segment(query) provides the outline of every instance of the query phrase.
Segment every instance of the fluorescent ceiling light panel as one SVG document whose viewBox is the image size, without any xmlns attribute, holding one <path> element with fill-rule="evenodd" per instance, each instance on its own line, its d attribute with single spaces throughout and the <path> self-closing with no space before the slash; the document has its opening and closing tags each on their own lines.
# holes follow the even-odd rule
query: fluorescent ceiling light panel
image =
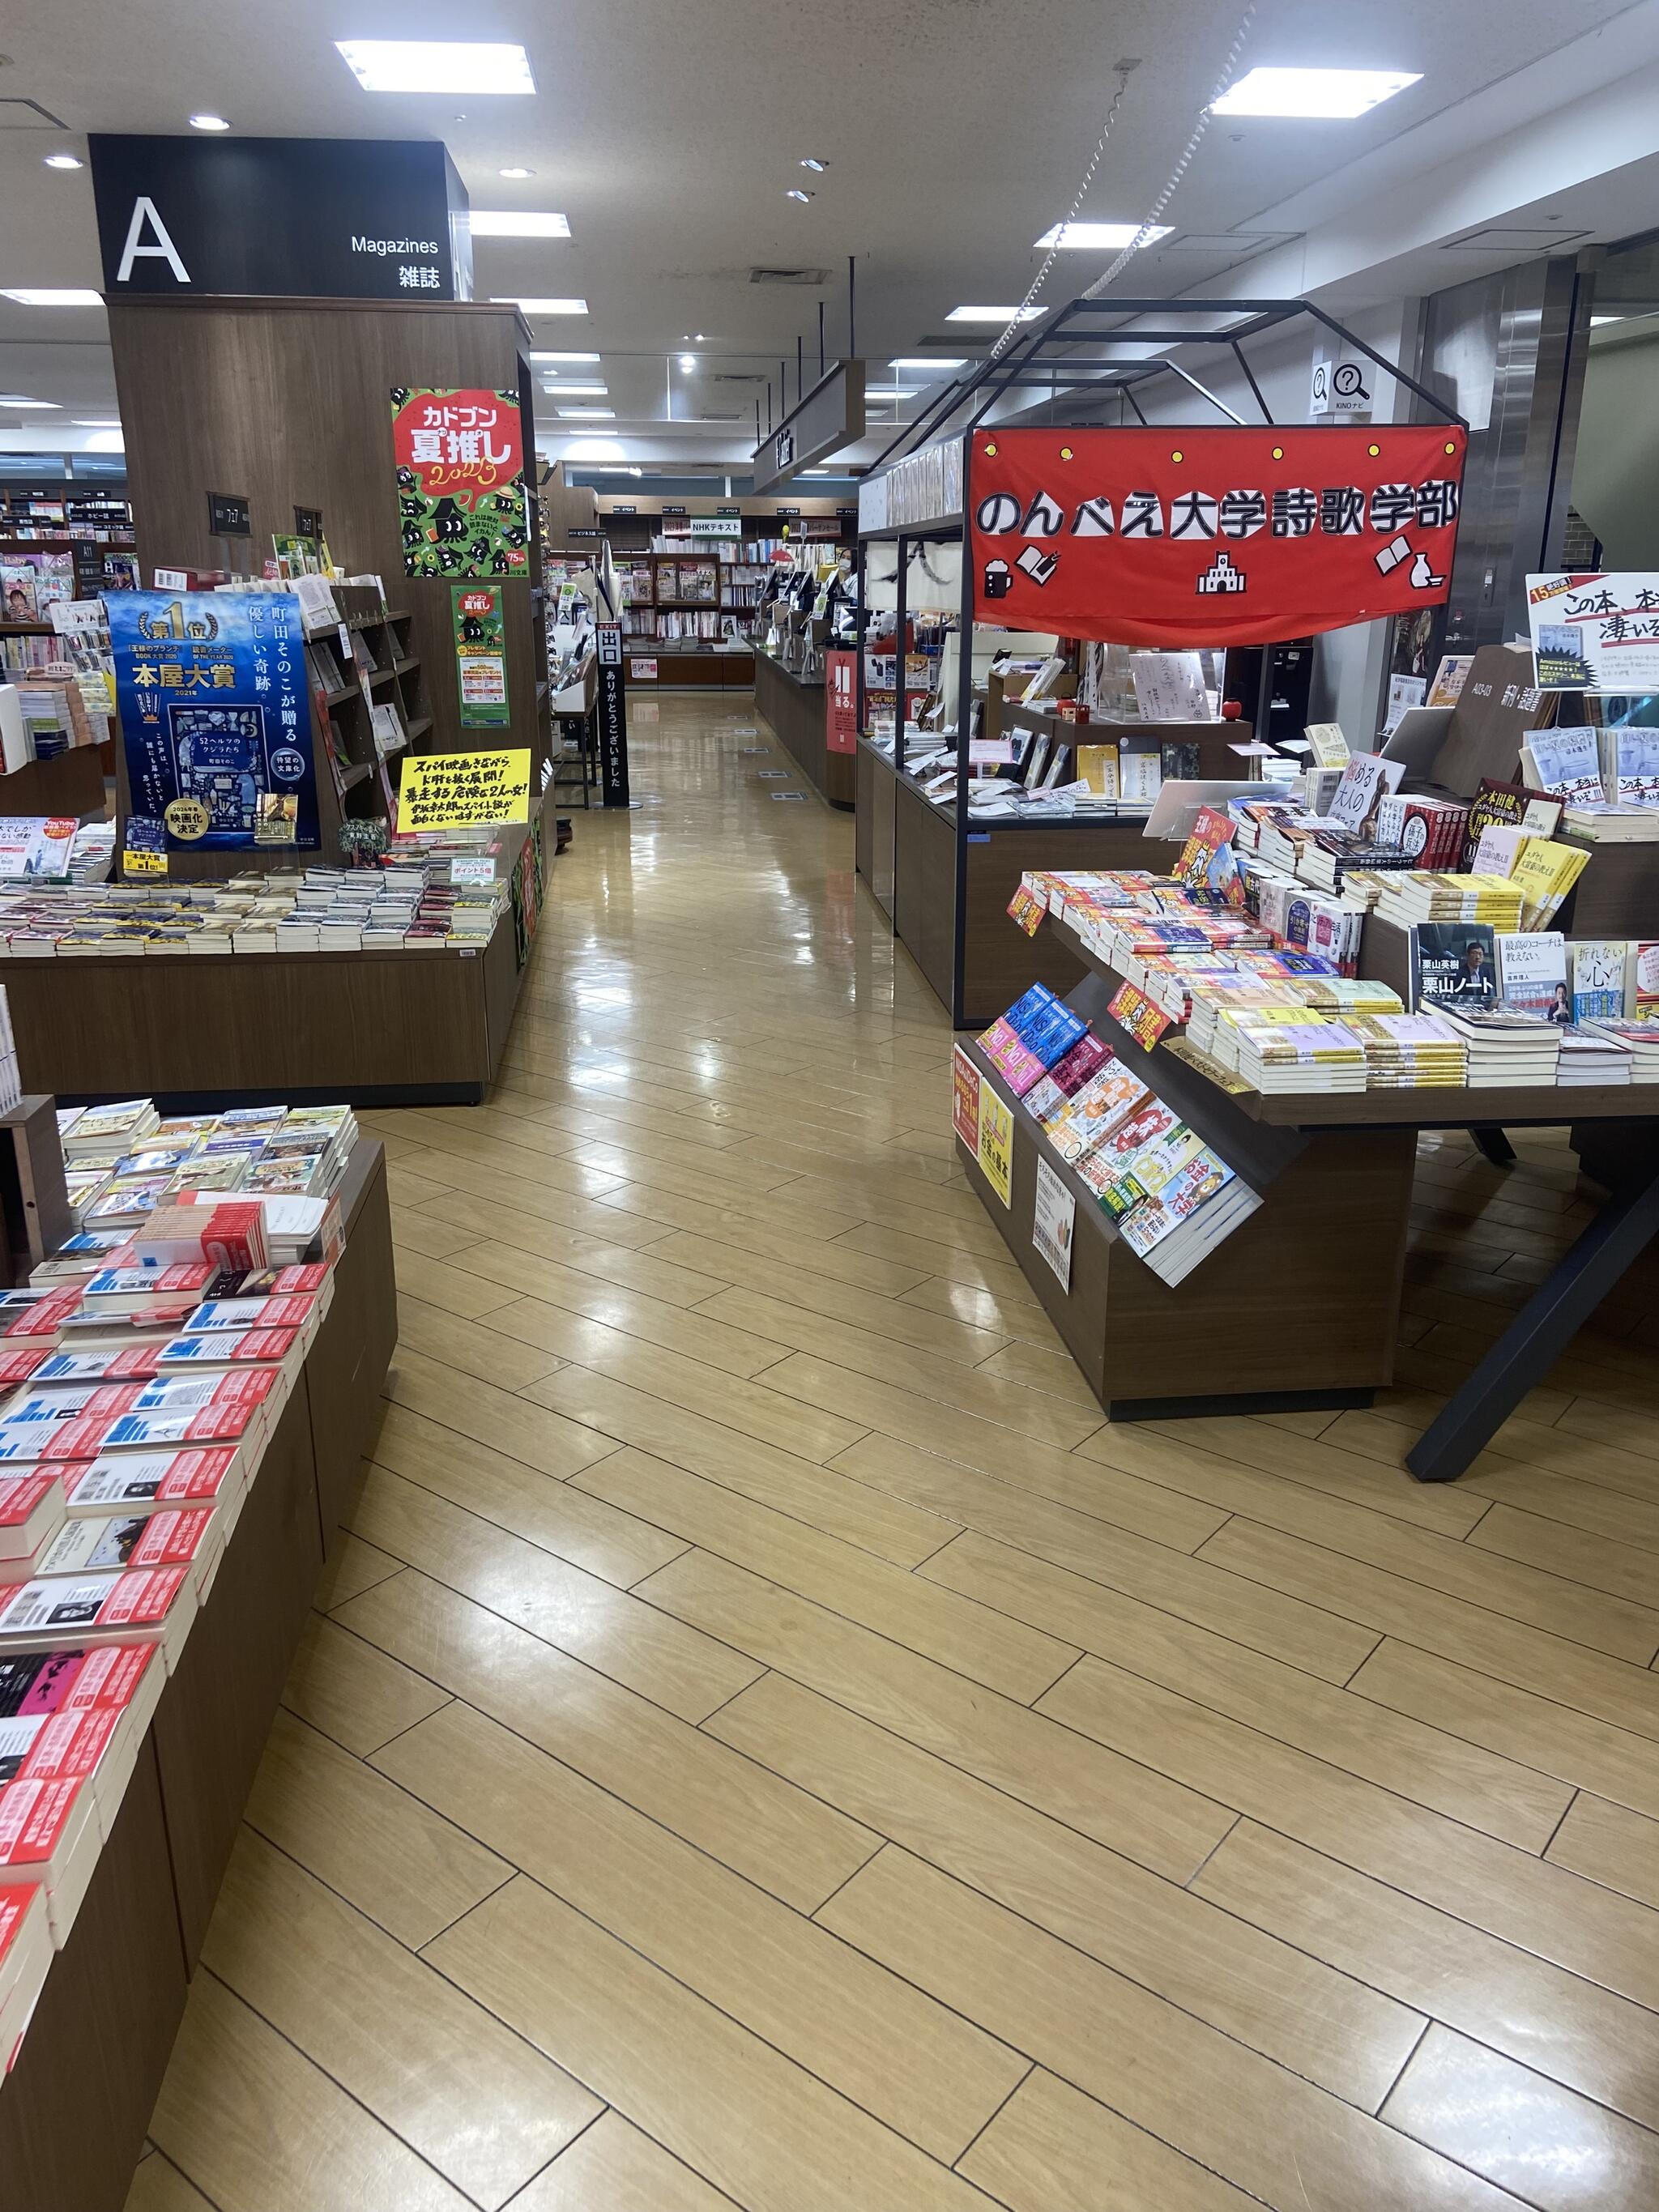
<svg viewBox="0 0 1659 2212">
<path fill-rule="evenodd" d="M 1141 234 L 1143 227 L 1127 222 L 1074 221 L 1055 224 L 1033 242 L 1036 249 L 1087 250 L 1119 250 L 1130 246 Z M 1142 245 L 1149 245 L 1171 234 L 1172 226 L 1152 225 L 1146 227 Z"/>
<path fill-rule="evenodd" d="M 571 234 L 568 217 L 563 213 L 472 210 L 469 219 L 473 237 L 568 238 Z"/>
<path fill-rule="evenodd" d="M 543 390 L 555 398 L 608 396 L 608 385 L 602 381 L 562 380 L 556 382 L 544 382 Z"/>
<path fill-rule="evenodd" d="M 462 41 L 348 40 L 336 41 L 337 50 L 362 87 L 372 92 L 441 93 L 447 95 L 534 94 L 536 87 L 525 47 L 516 43 L 477 43 Z"/>
<path fill-rule="evenodd" d="M 50 307 L 100 307 L 104 304 L 101 295 L 94 290 L 77 289 L 18 288 L 3 289 L 3 296 L 25 306 Z"/>
<path fill-rule="evenodd" d="M 598 363 L 602 356 L 598 353 L 534 350 L 527 356 L 532 363 L 562 362 L 568 363 Z"/>
<path fill-rule="evenodd" d="M 1421 73 L 1341 69 L 1255 67 L 1231 86 L 1210 110 L 1214 114 L 1280 118 L 1352 119 L 1421 80 Z"/>
<path fill-rule="evenodd" d="M 99 429 L 119 429 L 121 426 L 118 418 L 75 418 L 75 427 Z"/>
<path fill-rule="evenodd" d="M 1024 307 L 964 305 L 955 307 L 945 317 L 946 320 L 960 323 L 1006 324 L 1012 321 L 1029 322 L 1038 319 L 1047 310 L 1035 305 Z"/>
<path fill-rule="evenodd" d="M 889 366 L 899 370 L 917 371 L 934 369 L 948 371 L 959 369 L 966 365 L 963 359 L 924 357 L 902 357 L 890 360 Z"/>
<path fill-rule="evenodd" d="M 566 446 L 563 458 L 568 460 L 588 461 L 619 461 L 624 459 L 624 449 L 620 441 L 613 439 L 589 439 L 573 441 Z"/>
<path fill-rule="evenodd" d="M 91 452 L 125 452 L 124 434 L 119 428 L 98 431 L 87 440 L 84 450 Z"/>
<path fill-rule="evenodd" d="M 491 304 L 513 304 L 527 316 L 544 315 L 585 316 L 588 312 L 587 301 L 583 298 L 528 297 L 508 295 L 492 295 Z"/>
<path fill-rule="evenodd" d="M 67 152 L 58 152 L 44 157 L 45 165 L 57 169 L 69 171 L 80 169 L 83 165 L 79 158 Z"/>
<path fill-rule="evenodd" d="M 53 403 L 19 395 L 0 395 L 0 407 L 19 410 L 59 410 L 59 403 Z"/>
<path fill-rule="evenodd" d="M 498 173 L 503 179 L 520 179 L 532 176 L 534 173 L 532 169 L 520 166 L 501 167 Z"/>
<path fill-rule="evenodd" d="M 561 419 L 615 419 L 615 410 L 606 407 L 594 407 L 580 406 L 572 408 L 559 407 L 556 411 Z"/>
</svg>

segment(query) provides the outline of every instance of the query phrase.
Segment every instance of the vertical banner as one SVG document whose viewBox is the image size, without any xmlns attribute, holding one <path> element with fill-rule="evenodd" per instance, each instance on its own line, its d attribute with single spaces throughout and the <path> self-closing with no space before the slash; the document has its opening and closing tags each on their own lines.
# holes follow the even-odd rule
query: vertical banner
<svg viewBox="0 0 1659 2212">
<path fill-rule="evenodd" d="M 453 578 L 529 575 L 529 527 L 523 476 L 524 448 L 517 394 L 490 390 L 393 387 L 391 393 L 394 452 L 405 575 Z"/>
<path fill-rule="evenodd" d="M 625 684 L 622 627 L 617 622 L 596 624 L 597 686 L 596 712 L 598 723 L 603 804 L 607 807 L 628 807 L 630 803 L 627 740 Z"/>
<path fill-rule="evenodd" d="M 854 651 L 837 648 L 826 651 L 824 658 L 826 695 L 826 746 L 830 752 L 851 753 L 856 751 L 857 725 L 856 696 L 857 656 Z"/>
<path fill-rule="evenodd" d="M 510 723 L 504 633 L 503 593 L 500 584 L 454 585 L 452 588 L 452 610 L 459 693 L 459 719 L 463 727 L 500 727 Z"/>
<path fill-rule="evenodd" d="M 162 825 L 162 850 L 283 847 L 316 850 L 319 842 L 314 758 L 299 602 L 288 593 L 173 593 L 135 592 L 111 596 L 108 617 L 131 817 Z M 139 848 L 156 833 L 140 831 Z"/>
<path fill-rule="evenodd" d="M 980 428 L 972 433 L 970 547 L 977 619 L 1002 627 L 1156 647 L 1274 641 L 1440 605 L 1449 595 L 1467 436 L 1460 424 L 1159 428 Z"/>
</svg>

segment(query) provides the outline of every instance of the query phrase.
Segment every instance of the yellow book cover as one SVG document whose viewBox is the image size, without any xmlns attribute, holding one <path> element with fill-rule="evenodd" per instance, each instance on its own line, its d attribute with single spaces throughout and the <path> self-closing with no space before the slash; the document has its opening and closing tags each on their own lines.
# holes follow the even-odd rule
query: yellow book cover
<svg viewBox="0 0 1659 2212">
<path fill-rule="evenodd" d="M 1076 748 L 1077 774 L 1093 793 L 1112 799 L 1119 796 L 1119 757 L 1116 744 L 1080 744 Z"/>
<path fill-rule="evenodd" d="M 1590 857 L 1583 849 L 1545 839 L 1528 839 L 1519 852 L 1510 882 L 1520 892 L 1523 902 L 1522 927 L 1539 928 L 1555 913 Z"/>
</svg>

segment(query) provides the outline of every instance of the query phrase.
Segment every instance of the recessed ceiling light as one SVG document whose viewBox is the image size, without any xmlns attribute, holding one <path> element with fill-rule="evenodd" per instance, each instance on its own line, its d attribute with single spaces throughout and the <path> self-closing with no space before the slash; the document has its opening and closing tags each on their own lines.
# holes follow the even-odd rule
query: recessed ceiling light
<svg viewBox="0 0 1659 2212">
<path fill-rule="evenodd" d="M 571 233 L 568 217 L 563 213 L 472 210 L 469 219 L 473 237 L 569 238 Z"/>
<path fill-rule="evenodd" d="M 588 313 L 587 301 L 581 298 L 527 297 L 511 295 L 492 295 L 491 304 L 505 304 L 515 306 L 526 316 L 549 315 L 584 316 Z"/>
<path fill-rule="evenodd" d="M 1592 327 L 1599 327 L 1620 322 L 1627 318 L 1621 315 L 1604 313 L 1600 315 L 1591 314 L 1590 322 Z"/>
<path fill-rule="evenodd" d="M 520 179 L 529 178 L 535 173 L 532 170 L 526 167 L 515 166 L 501 168 L 498 173 L 503 179 Z"/>
<path fill-rule="evenodd" d="M 80 158 L 69 152 L 58 152 L 44 157 L 45 165 L 60 170 L 79 170 L 83 165 Z"/>
<path fill-rule="evenodd" d="M 1074 221 L 1054 224 L 1033 243 L 1037 249 L 1087 250 L 1091 249 L 1116 250 L 1132 246 L 1138 238 L 1146 246 L 1170 234 L 1172 227 L 1162 225 L 1143 227 L 1126 222 Z"/>
<path fill-rule="evenodd" d="M 1357 117 L 1421 80 L 1421 73 L 1344 69 L 1255 67 L 1214 102 L 1211 112 L 1217 114 L 1266 117 L 1348 119 Z"/>
<path fill-rule="evenodd" d="M 198 112 L 187 118 L 191 128 L 208 132 L 221 132 L 228 131 L 232 125 L 225 118 L 210 112 Z"/>
<path fill-rule="evenodd" d="M 961 323 L 1006 324 L 1012 321 L 1028 322 L 1038 319 L 1046 310 L 1037 306 L 1013 307 L 967 305 L 956 307 L 945 317 L 947 320 Z"/>
<path fill-rule="evenodd" d="M 598 363 L 602 357 L 596 352 L 584 352 L 536 350 L 531 352 L 528 357 L 532 363 L 560 362 L 571 363 Z"/>
<path fill-rule="evenodd" d="M 918 387 L 906 387 L 896 386 L 891 387 L 875 386 L 871 388 L 870 396 L 874 398 L 900 400 L 918 395 Z"/>
<path fill-rule="evenodd" d="M 612 439 L 586 439 L 574 441 L 566 446 L 563 457 L 567 460 L 588 461 L 621 461 L 624 457 L 624 448 L 618 441 Z"/>
<path fill-rule="evenodd" d="M 683 353 L 678 356 L 678 364 L 682 372 L 690 374 L 694 371 L 697 366 L 696 356 L 687 353 Z"/>
<path fill-rule="evenodd" d="M 0 407 L 18 410 L 59 410 L 60 404 L 19 395 L 0 395 Z"/>
<path fill-rule="evenodd" d="M 54 307 L 101 307 L 104 303 L 100 294 L 91 289 L 67 289 L 18 288 L 3 289 L 3 296 L 25 306 Z"/>
<path fill-rule="evenodd" d="M 119 429 L 121 425 L 118 418 L 74 418 L 76 427 L 96 429 Z"/>
<path fill-rule="evenodd" d="M 431 40 L 337 40 L 337 50 L 362 87 L 371 92 L 441 93 L 451 95 L 489 94 L 534 94 L 536 87 L 526 50 L 520 44 Z"/>
<path fill-rule="evenodd" d="M 899 370 L 915 371 L 934 369 L 945 371 L 959 369 L 966 365 L 963 359 L 924 357 L 901 357 L 890 360 L 889 366 Z"/>
<path fill-rule="evenodd" d="M 803 157 L 799 166 L 816 173 L 823 173 L 829 165 L 825 160 L 816 157 Z"/>
<path fill-rule="evenodd" d="M 810 191 L 800 188 L 788 188 L 786 196 L 797 202 L 803 203 L 809 202 L 815 195 Z"/>
<path fill-rule="evenodd" d="M 544 390 L 556 398 L 582 396 L 608 397 L 608 386 L 601 381 L 559 381 L 544 384 Z"/>
<path fill-rule="evenodd" d="M 615 410 L 608 407 L 578 406 L 570 408 L 560 407 L 556 410 L 561 419 L 615 419 Z"/>
</svg>

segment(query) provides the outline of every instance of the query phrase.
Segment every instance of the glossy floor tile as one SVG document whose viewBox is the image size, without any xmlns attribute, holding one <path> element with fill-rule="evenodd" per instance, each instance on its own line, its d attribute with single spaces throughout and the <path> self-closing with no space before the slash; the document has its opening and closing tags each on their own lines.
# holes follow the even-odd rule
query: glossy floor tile
<svg viewBox="0 0 1659 2212">
<path fill-rule="evenodd" d="M 635 811 L 581 814 L 556 866 L 501 1077 L 486 1106 L 365 1115 L 388 1147 L 404 1326 L 353 1527 L 322 1580 L 217 1911 L 128 2212 L 1648 2212 L 1659 2196 L 1659 1266 L 1638 1267 L 1459 1485 L 1414 1486 L 1401 1454 L 1586 1216 L 1562 1133 L 1529 1133 L 1504 1173 L 1451 1132 L 1423 1139 L 1398 1386 L 1369 1410 L 1109 1426 L 955 1164 L 945 1016 L 854 875 L 852 820 L 811 800 L 774 816 L 750 702 L 665 696 L 634 738 Z"/>
</svg>

